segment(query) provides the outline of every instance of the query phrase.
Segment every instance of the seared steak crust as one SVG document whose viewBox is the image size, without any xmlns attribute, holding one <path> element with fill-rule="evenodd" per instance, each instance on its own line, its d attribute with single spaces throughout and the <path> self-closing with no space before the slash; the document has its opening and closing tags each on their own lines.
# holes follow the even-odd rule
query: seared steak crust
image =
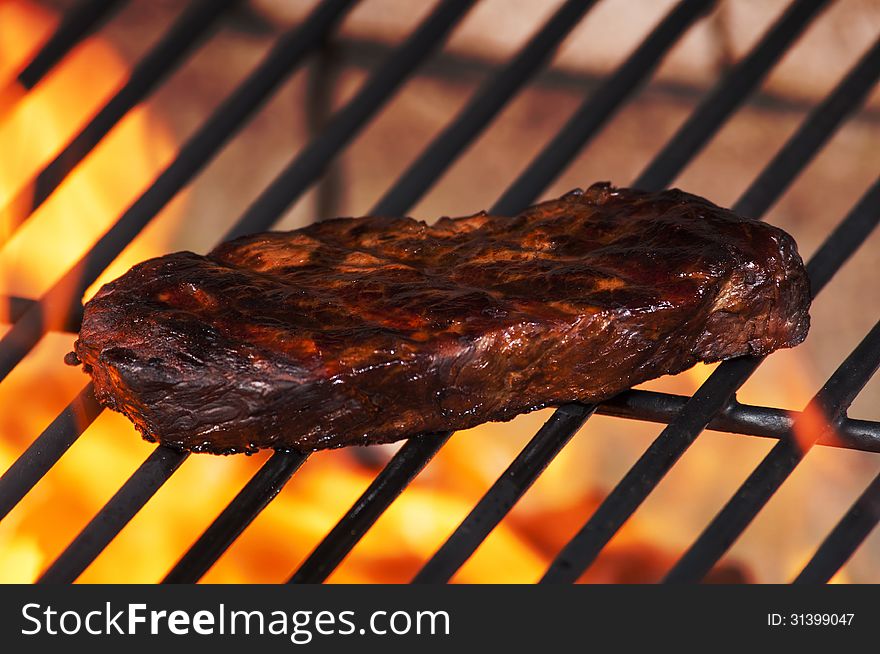
<svg viewBox="0 0 880 654">
<path fill-rule="evenodd" d="M 810 297 L 807 277 L 792 237 L 777 228 L 738 216 L 699 197 L 676 190 L 653 193 L 597 185 L 533 207 L 513 218 L 479 214 L 462 218 L 442 218 L 433 225 L 407 218 L 364 217 L 330 220 L 289 232 L 256 234 L 223 244 L 205 257 L 184 251 L 146 261 L 104 287 L 87 305 L 75 353 L 94 380 L 99 401 L 129 417 L 146 438 L 187 450 L 229 453 L 268 448 L 316 449 L 392 441 L 420 433 L 463 428 L 570 401 L 598 402 L 645 380 L 683 370 L 698 362 L 765 353 L 802 342 L 808 330 Z"/>
</svg>

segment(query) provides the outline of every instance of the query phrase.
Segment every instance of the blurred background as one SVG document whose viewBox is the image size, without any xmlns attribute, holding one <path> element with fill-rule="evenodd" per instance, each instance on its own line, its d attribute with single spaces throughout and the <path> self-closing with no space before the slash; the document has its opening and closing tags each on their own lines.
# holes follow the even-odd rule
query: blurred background
<svg viewBox="0 0 880 654">
<path fill-rule="evenodd" d="M 0 252 L 0 293 L 37 298 L 92 245 L 265 54 L 281 31 L 301 22 L 316 3 L 308 0 L 251 0 L 224 18 L 215 34 L 115 128 Z M 432 1 L 362 0 L 333 35 L 220 154 L 128 247 L 90 292 L 145 258 L 183 249 L 206 253 L 293 156 L 433 8 Z M 321 218 L 364 214 L 479 89 L 562 4 L 557 0 L 481 0 L 438 52 L 400 89 L 277 227 L 290 230 Z M 488 208 L 575 111 L 673 6 L 672 0 L 599 0 L 550 61 L 409 213 L 425 220 Z M 832 3 L 673 185 L 730 206 L 804 119 L 880 34 L 880 1 L 847 0 Z M 753 46 L 788 5 L 781 0 L 724 0 L 674 47 L 652 78 L 610 121 L 545 193 L 546 199 L 599 180 L 629 184 L 676 131 L 707 91 Z M 541 576 L 548 563 L 661 430 L 659 425 L 594 416 L 455 578 L 456 582 L 533 582 Z M 10 198 L 102 106 L 187 3 L 177 0 L 133 0 L 117 12 L 0 121 L 0 198 Z M 542 411 L 457 434 L 352 552 L 330 581 L 407 581 L 448 536 L 550 413 Z M 613 541 L 583 581 L 656 581 L 672 565 L 773 445 L 771 440 L 706 431 Z M 31 581 L 66 546 L 151 450 L 123 417 L 105 411 L 51 472 L 0 525 L 0 582 Z M 273 582 L 285 580 L 372 480 L 394 446 L 317 453 L 207 574 L 206 582 Z M 878 455 L 817 446 L 714 572 L 716 581 L 789 581 L 880 468 Z M 258 457 L 192 456 L 81 577 L 82 581 L 158 581 L 266 458 Z M 737 395 L 744 402 L 799 411 L 880 316 L 880 233 L 873 234 L 813 304 L 813 329 L 803 346 L 771 356 Z M 766 216 L 795 237 L 806 260 L 880 171 L 880 92 L 876 90 Z M 82 371 L 59 365 L 75 335 L 52 332 L 0 385 L 0 470 L 6 469 L 83 386 Z M 71 1 L 0 0 L 0 81 L 13 76 L 51 33 Z M 880 535 L 874 533 L 834 580 L 849 582 L 880 582 Z M 681 375 L 649 383 L 646 388 L 690 395 L 713 369 L 700 366 Z M 880 381 L 876 377 L 854 403 L 849 416 L 880 421 Z"/>
</svg>

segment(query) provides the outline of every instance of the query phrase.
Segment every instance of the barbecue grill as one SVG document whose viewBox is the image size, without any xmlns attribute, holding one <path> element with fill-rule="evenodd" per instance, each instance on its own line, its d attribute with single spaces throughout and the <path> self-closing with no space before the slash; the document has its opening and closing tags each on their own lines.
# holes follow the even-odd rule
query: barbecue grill
<svg viewBox="0 0 880 654">
<path fill-rule="evenodd" d="M 751 356 L 721 363 L 692 397 L 635 389 L 600 404 L 569 404 L 558 408 L 413 579 L 421 584 L 449 581 L 584 424 L 596 413 L 666 426 L 550 565 L 542 582 L 575 582 L 705 429 L 776 439 L 775 445 L 664 578 L 666 582 L 699 582 L 730 548 L 814 445 L 880 453 L 880 422 L 849 418 L 846 410 L 880 366 L 880 323 L 875 325 L 800 413 L 738 402 L 736 392 L 764 361 Z M 300 23 L 281 35 L 266 57 L 180 148 L 174 159 L 73 268 L 40 298 L 9 298 L 12 326 L 0 341 L 0 378 L 5 378 L 50 330 L 77 331 L 81 313 L 79 298 L 113 260 L 183 188 L 187 186 L 295 70 L 326 43 L 356 0 L 324 0 Z M 315 183 L 408 78 L 416 74 L 478 0 L 440 0 L 418 27 L 381 62 L 357 91 L 290 162 L 219 241 L 269 228 Z M 401 215 L 410 209 L 539 71 L 598 0 L 566 0 L 511 60 L 500 66 L 367 214 Z M 649 78 L 672 47 L 717 4 L 712 0 L 680 0 L 612 74 L 604 78 L 490 209 L 509 216 L 533 202 Z M 1 209 L 20 228 L 100 141 L 132 109 L 188 58 L 238 3 L 233 0 L 197 0 L 188 5 L 168 31 L 135 66 L 126 83 L 26 188 Z M 795 0 L 747 53 L 716 84 L 631 186 L 656 191 L 669 185 L 747 99 L 829 3 L 824 0 Z M 861 106 L 880 76 L 880 39 L 873 44 L 808 116 L 734 204 L 736 213 L 762 218 L 846 120 Z M 313 583 L 325 580 L 401 493 L 444 446 L 451 432 L 409 438 L 290 578 L 290 582 Z M 74 582 L 189 456 L 159 445 L 39 578 L 42 583 Z M 165 576 L 164 582 L 197 582 L 303 465 L 309 454 L 277 450 Z M 102 412 L 89 383 L 0 478 L 0 520 L 34 487 Z M 880 475 L 842 517 L 794 581 L 827 582 L 850 557 L 880 520 Z M 875 181 L 831 232 L 807 264 L 814 295 L 818 295 L 880 222 L 880 181 Z M 52 36 L 17 77 L 17 83 L 30 90 L 85 37 L 124 4 L 124 0 L 84 0 L 74 5 Z"/>
</svg>

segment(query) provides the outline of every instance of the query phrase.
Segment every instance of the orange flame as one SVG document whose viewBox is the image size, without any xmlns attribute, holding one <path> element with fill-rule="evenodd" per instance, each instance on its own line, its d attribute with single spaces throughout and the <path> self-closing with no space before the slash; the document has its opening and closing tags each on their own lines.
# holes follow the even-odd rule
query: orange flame
<svg viewBox="0 0 880 654">
<path fill-rule="evenodd" d="M 815 444 L 819 438 L 823 437 L 831 442 L 842 442 L 835 427 L 831 424 L 822 409 L 811 402 L 794 422 L 793 435 L 802 452 L 808 451 Z"/>
<path fill-rule="evenodd" d="M 4 247 L 0 259 L 0 292 L 38 298 L 91 246 L 175 154 L 175 142 L 155 109 L 146 104 L 131 112 Z M 488 425 L 455 435 L 423 473 L 376 523 L 329 580 L 335 582 L 408 582 L 452 532 L 550 414 L 545 409 L 503 425 Z M 593 512 L 608 488 L 631 463 L 624 456 L 610 474 L 608 459 L 594 444 L 604 438 L 617 452 L 633 439 L 634 425 L 597 418 L 550 465 L 532 489 L 454 577 L 457 582 L 536 582 L 554 557 Z M 0 524 L 0 582 L 31 582 L 63 550 L 152 450 L 124 417 L 105 411 L 36 487 Z M 316 453 L 207 574 L 209 582 L 279 582 L 291 574 L 369 484 L 378 471 L 360 461 L 353 450 Z M 82 582 L 155 582 L 163 576 L 265 461 L 264 453 L 253 457 L 192 456 L 85 572 Z M 124 81 L 129 67 L 100 36 L 87 39 L 32 92 L 6 95 L 6 111 L 0 111 L 0 207 L 4 205 L 84 125 Z M 73 334 L 50 333 L 0 385 L 0 470 L 5 470 L 85 384 L 82 372 L 59 363 L 71 346 Z M 697 530 L 697 523 L 676 522 L 696 489 L 714 485 L 729 463 L 695 447 L 682 480 L 671 480 L 672 497 L 682 496 L 673 513 L 650 521 L 639 513 L 626 523 L 582 580 L 592 582 L 656 581 L 669 568 L 683 544 L 669 535 Z M 57 18 L 26 0 L 0 2 L 0 86 L 18 71 L 57 23 Z M 140 260 L 166 252 L 183 215 L 179 198 L 131 244 L 86 295 Z M 713 367 L 700 365 L 680 376 L 651 382 L 648 387 L 668 392 L 691 393 L 709 376 Z M 739 581 L 750 578 L 748 572 L 730 564 L 715 574 L 716 580 Z M 658 427 L 641 425 L 652 439 Z M 648 444 L 636 440 L 633 453 Z"/>
<path fill-rule="evenodd" d="M 175 146 L 154 111 L 142 106 L 130 113 L 6 245 L 0 258 L 0 291 L 37 298 L 101 235 L 171 157 Z M 399 498 L 362 540 L 330 581 L 340 582 L 407 582 L 451 533 L 548 413 L 521 418 L 519 427 L 493 425 L 455 436 L 418 481 Z M 26 498 L 0 524 L 0 581 L 31 581 L 59 554 L 147 455 L 151 449 L 122 416 L 105 411 Z M 316 454 L 206 576 L 213 582 L 280 581 L 298 565 L 370 483 L 376 472 L 358 463 L 349 451 Z M 255 457 L 192 456 L 81 577 L 84 582 L 115 581 L 151 582 L 160 579 L 257 469 L 266 454 Z M 0 162 L 0 202 L 8 201 L 76 133 L 124 81 L 128 69 L 109 44 L 94 36 L 86 41 L 34 90 L 18 100 L 0 126 L 0 147 L 9 155 Z M 593 482 L 587 477 L 574 485 L 569 479 L 578 477 L 577 457 L 564 453 L 548 470 L 535 495 L 497 528 L 455 578 L 462 582 L 538 580 L 553 554 L 534 529 L 535 521 L 565 507 L 582 519 L 594 499 Z M 0 385 L 0 465 L 4 470 L 79 390 L 85 381 L 81 372 L 59 364 L 71 346 L 72 335 L 52 333 Z M 4 4 L 3 28 L 19 37 L 1 42 L 17 59 L 3 56 L 0 72 L 16 71 L 56 22 L 50 14 L 23 0 Z M 176 221 L 163 215 L 159 226 L 151 225 L 103 275 L 102 281 L 116 276 L 141 259 L 166 251 Z M 555 547 L 573 530 L 575 518 L 550 532 Z M 475 443 L 479 441 L 481 456 L 473 456 Z M 15 410 L 26 401 L 28 411 Z"/>
<path fill-rule="evenodd" d="M 38 297 L 85 253 L 137 195 L 143 191 L 174 154 L 174 140 L 145 104 L 132 110 L 67 179 L 64 183 L 4 246 L 0 260 L 0 291 L 27 297 Z M 0 129 L 0 206 L 4 206 L 61 150 L 125 81 L 128 67 L 110 45 L 98 38 L 88 38 L 10 110 Z M 3 4 L 3 30 L 19 37 L 0 40 L 0 71 L 15 70 L 19 57 L 7 57 L 6 52 L 30 51 L 26 44 L 36 39 L 23 37 L 32 31 L 39 35 L 55 22 L 51 15 L 29 2 L 19 0 Z M 149 230 L 151 238 L 137 240 L 98 282 L 102 283 L 124 272 L 131 264 L 156 252 L 156 246 L 167 242 L 174 226 L 164 219 Z M 8 224 L 1 227 L 8 236 Z"/>
</svg>

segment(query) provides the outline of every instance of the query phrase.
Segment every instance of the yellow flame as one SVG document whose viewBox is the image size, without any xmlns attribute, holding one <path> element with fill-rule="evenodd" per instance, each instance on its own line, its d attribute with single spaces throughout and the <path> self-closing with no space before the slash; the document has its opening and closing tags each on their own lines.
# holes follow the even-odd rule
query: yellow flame
<svg viewBox="0 0 880 654">
<path fill-rule="evenodd" d="M 59 189 L 31 216 L 3 248 L 0 260 L 0 292 L 37 298 L 92 246 L 131 202 L 148 186 L 176 151 L 173 137 L 146 104 L 130 111 L 69 176 Z M 17 102 L 0 127 L 0 207 L 5 207 L 27 184 L 63 148 L 117 90 L 127 78 L 128 65 L 102 38 L 94 37 L 85 40 L 36 87 Z M 20 37 L 0 41 L 0 60 L 18 59 L 16 48 L 29 39 L 20 36 L 55 21 L 52 16 L 35 5 L 19 0 L 3 7 L 9 15 L 2 22 L 4 30 Z M 175 226 L 163 220 L 164 229 L 151 231 L 151 238 L 137 240 L 101 279 L 105 281 L 121 273 L 137 261 L 160 252 Z M 0 227 L 9 236 L 11 223 L 6 222 Z"/>
<path fill-rule="evenodd" d="M 175 154 L 174 139 L 148 104 L 131 112 L 3 249 L 0 259 L 0 292 L 37 297 L 69 269 Z M 407 582 L 446 539 L 547 418 L 549 410 L 518 418 L 514 423 L 486 426 L 455 435 L 430 465 L 365 535 L 329 581 L 336 582 Z M 0 582 L 32 581 L 68 544 L 152 450 L 122 416 L 105 411 L 26 498 L 0 524 Z M 356 462 L 351 450 L 316 454 L 205 576 L 211 582 L 279 582 L 296 568 L 371 482 L 377 472 Z M 82 582 L 156 582 L 229 502 L 269 455 L 250 457 L 192 456 L 85 572 Z M 129 68 L 108 43 L 94 36 L 80 46 L 32 92 L 0 99 L 15 103 L 0 122 L 0 207 L 6 203 L 88 120 L 124 81 Z M 563 450 L 532 489 L 454 577 L 457 582 L 537 581 L 556 553 L 594 511 L 606 492 L 599 480 L 603 460 L 587 460 L 574 444 Z M 77 393 L 86 380 L 80 371 L 59 364 L 74 336 L 52 333 L 0 384 L 0 469 L 6 469 Z M 595 582 L 654 581 L 676 560 L 666 535 L 677 528 L 668 520 L 647 520 L 637 515 L 626 523 L 583 579 Z M 0 83 L 14 74 L 57 23 L 57 17 L 25 0 L 0 1 Z M 99 283 L 118 275 L 139 260 L 165 252 L 182 214 L 178 201 L 112 264 Z M 681 375 L 650 382 L 647 388 L 689 395 L 708 378 L 714 366 L 699 365 Z M 729 462 L 705 458 L 695 474 L 680 482 L 682 498 L 693 498 L 695 487 L 713 483 Z M 622 423 L 628 437 L 633 424 Z"/>
</svg>

